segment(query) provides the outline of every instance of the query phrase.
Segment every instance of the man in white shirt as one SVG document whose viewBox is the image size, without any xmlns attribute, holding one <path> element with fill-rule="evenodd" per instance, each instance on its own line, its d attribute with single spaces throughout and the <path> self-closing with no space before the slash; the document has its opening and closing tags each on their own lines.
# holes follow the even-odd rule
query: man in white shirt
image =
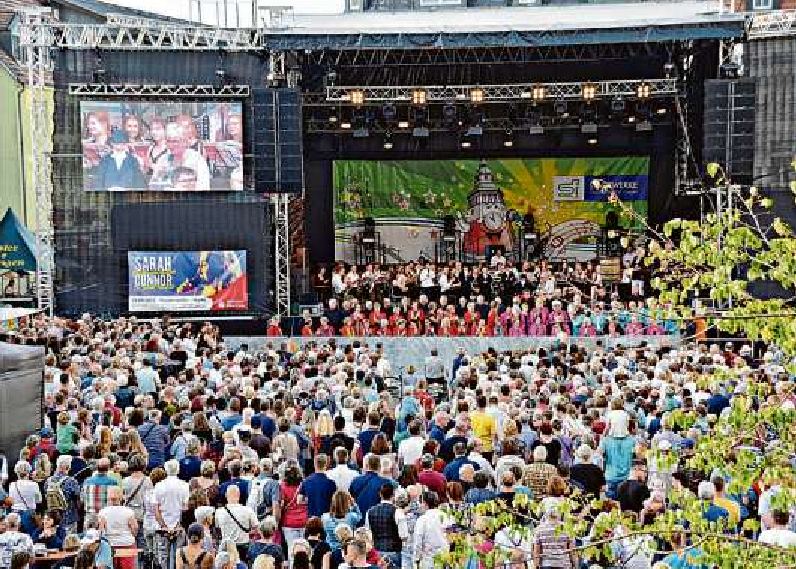
<svg viewBox="0 0 796 569">
<path fill-rule="evenodd" d="M 122 505 L 122 488 L 118 486 L 108 487 L 108 505 L 100 510 L 98 515 L 99 525 L 98 529 L 103 533 L 112 547 L 116 549 L 132 549 L 135 545 L 138 526 L 134 511 L 129 507 Z"/>
<path fill-rule="evenodd" d="M 787 528 L 789 521 L 789 513 L 785 510 L 780 509 L 772 511 L 772 527 L 761 532 L 758 539 L 759 542 L 785 548 L 791 548 L 796 547 L 796 533 Z"/>
<path fill-rule="evenodd" d="M 398 460 L 401 465 L 413 465 L 422 457 L 425 439 L 421 434 L 421 425 L 419 421 L 413 421 L 409 426 L 409 431 L 410 437 L 401 442 L 398 449 Z"/>
<path fill-rule="evenodd" d="M 154 165 L 152 179 L 149 185 L 157 189 L 203 191 L 210 191 L 210 175 L 207 163 L 203 156 L 198 152 L 188 147 L 184 133 L 184 127 L 178 123 L 169 123 L 166 129 L 166 141 L 168 153 L 162 156 Z"/>
<path fill-rule="evenodd" d="M 20 531 L 21 521 L 19 514 L 15 513 L 10 513 L 5 518 L 5 522 L 7 530 L 0 535 L 0 569 L 6 569 L 10 567 L 13 554 L 19 552 L 25 552 L 32 555 L 33 551 L 33 541 L 27 534 Z"/>
<path fill-rule="evenodd" d="M 334 451 L 336 463 L 335 467 L 326 472 L 327 477 L 335 483 L 338 491 L 348 491 L 351 483 L 353 479 L 359 476 L 359 472 L 351 468 L 348 464 L 349 458 L 349 454 L 347 449 L 343 447 L 337 447 Z"/>
<path fill-rule="evenodd" d="M 246 558 L 246 552 L 250 541 L 249 532 L 259 524 L 256 514 L 250 507 L 240 504 L 240 490 L 236 484 L 228 487 L 225 493 L 227 504 L 217 509 L 215 515 L 215 523 L 221 534 L 221 539 L 235 543 L 242 558 Z"/>
<path fill-rule="evenodd" d="M 190 492 L 188 483 L 178 479 L 179 469 L 179 462 L 175 460 L 168 460 L 164 466 L 168 477 L 154 486 L 155 516 L 159 526 L 155 536 L 155 554 L 160 565 L 164 569 L 174 569 L 177 549 L 183 545 L 185 536 L 184 530 L 180 525 L 182 513 L 187 507 Z"/>
<path fill-rule="evenodd" d="M 449 543 L 445 533 L 446 528 L 451 525 L 451 521 L 443 512 L 438 509 L 439 499 L 436 493 L 431 491 L 425 491 L 422 496 L 423 502 L 428 510 L 417 519 L 414 529 L 412 557 L 414 564 L 418 564 L 423 569 L 432 569 L 434 565 L 434 559 L 437 554 L 448 551 Z"/>
</svg>

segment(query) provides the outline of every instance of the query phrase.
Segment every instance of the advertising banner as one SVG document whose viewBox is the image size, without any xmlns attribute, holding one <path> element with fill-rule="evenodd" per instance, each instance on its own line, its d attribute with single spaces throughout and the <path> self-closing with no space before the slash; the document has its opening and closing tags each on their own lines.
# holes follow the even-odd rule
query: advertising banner
<svg viewBox="0 0 796 569">
<path fill-rule="evenodd" d="M 110 102 L 80 101 L 84 190 L 92 191 L 226 191 L 243 189 L 242 141 L 243 135 L 242 103 L 238 102 L 180 102 L 116 101 Z"/>
<path fill-rule="evenodd" d="M 248 296 L 246 262 L 246 251 L 192 251 L 188 252 L 160 251 L 128 251 L 128 307 L 131 312 L 156 311 L 176 312 L 181 311 L 243 311 L 248 309 Z"/>
</svg>

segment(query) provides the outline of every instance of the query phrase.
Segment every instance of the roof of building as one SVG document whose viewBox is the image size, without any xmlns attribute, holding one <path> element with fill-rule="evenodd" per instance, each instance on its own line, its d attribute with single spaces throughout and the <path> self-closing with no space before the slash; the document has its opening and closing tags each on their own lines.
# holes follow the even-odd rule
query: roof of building
<svg viewBox="0 0 796 569">
<path fill-rule="evenodd" d="M 94 14 L 104 20 L 109 14 L 118 14 L 175 23 L 188 23 L 185 21 L 156 13 L 127 7 L 99 0 L 50 0 L 50 4 L 63 5 Z M 0 0 L 2 2 L 7 0 Z"/>
<path fill-rule="evenodd" d="M 457 38 L 466 47 L 501 45 L 550 45 L 574 43 L 659 41 L 686 39 L 737 37 L 744 34 L 744 14 L 717 13 L 715 4 L 701 0 L 686 0 L 681 2 L 662 1 L 552 6 L 448 9 L 436 11 L 378 12 L 347 13 L 323 15 L 295 15 L 291 26 L 283 30 L 268 30 L 278 36 L 276 42 L 280 47 L 318 49 L 328 48 L 457 47 Z"/>
</svg>

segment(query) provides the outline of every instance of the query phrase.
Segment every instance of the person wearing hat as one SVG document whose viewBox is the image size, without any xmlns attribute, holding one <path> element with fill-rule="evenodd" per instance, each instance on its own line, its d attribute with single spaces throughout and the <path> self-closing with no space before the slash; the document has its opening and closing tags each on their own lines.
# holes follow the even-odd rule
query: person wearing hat
<svg viewBox="0 0 796 569">
<path fill-rule="evenodd" d="M 112 150 L 102 158 L 93 173 L 94 189 L 115 191 L 124 190 L 142 190 L 146 188 L 146 182 L 139 161 L 130 151 L 128 137 L 126 133 L 118 129 L 111 134 L 109 141 Z"/>
</svg>

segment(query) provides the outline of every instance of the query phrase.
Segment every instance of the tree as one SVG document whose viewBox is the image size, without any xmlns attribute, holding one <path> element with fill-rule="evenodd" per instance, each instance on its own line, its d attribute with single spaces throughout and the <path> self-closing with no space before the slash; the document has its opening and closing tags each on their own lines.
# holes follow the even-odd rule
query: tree
<svg viewBox="0 0 796 569">
<path fill-rule="evenodd" d="M 710 328 L 767 342 L 778 349 L 788 372 L 796 374 L 796 310 L 790 306 L 796 297 L 796 238 L 788 225 L 770 212 L 772 200 L 755 187 L 731 187 L 738 196 L 735 206 L 720 214 L 708 213 L 703 222 L 673 219 L 659 231 L 647 226 L 650 237 L 647 264 L 655 268 L 652 284 L 657 291 L 660 305 L 655 308 L 662 318 L 692 319 L 696 314 L 688 301 L 705 293 L 724 309 L 699 311 Z M 796 478 L 791 460 L 796 454 L 796 412 L 793 407 L 793 387 L 786 374 L 774 381 L 740 366 L 701 377 L 698 384 L 705 389 L 731 388 L 736 391 L 729 412 L 716 419 L 707 436 L 702 436 L 683 464 L 704 480 L 717 471 L 729 478 L 727 494 L 744 494 L 755 484 L 774 489 L 771 510 L 793 511 L 796 506 Z M 682 542 L 685 554 L 695 556 L 694 564 L 730 569 L 737 567 L 772 568 L 796 567 L 796 551 L 758 543 L 753 537 L 760 524 L 748 519 L 737 534 L 724 521 L 708 522 L 703 515 L 705 504 L 684 487 L 669 494 L 671 508 L 646 526 L 617 510 L 593 516 L 605 506 L 601 500 L 590 499 L 577 491 L 560 503 L 560 531 L 585 543 L 571 547 L 589 562 L 622 566 L 635 549 Z M 438 566 L 460 567 L 477 558 L 487 567 L 497 567 L 516 556 L 516 548 L 496 548 L 487 554 L 478 551 L 484 535 L 505 528 L 519 537 L 530 535 L 528 521 L 541 519 L 541 503 L 518 495 L 512 504 L 491 501 L 462 512 L 450 512 L 462 531 L 453 538 L 452 552 L 436 558 Z M 786 294 L 783 298 L 763 300 L 750 293 L 750 284 L 769 280 L 779 284 Z M 686 430 L 697 424 L 696 414 L 677 410 L 665 418 L 674 427 Z M 609 194 L 609 201 L 624 215 L 646 224 L 609 186 L 598 182 Z M 718 164 L 709 164 L 707 171 L 724 188 L 732 184 Z M 647 458 L 662 464 L 673 460 L 652 449 Z M 796 196 L 796 182 L 791 183 L 791 190 Z"/>
</svg>

